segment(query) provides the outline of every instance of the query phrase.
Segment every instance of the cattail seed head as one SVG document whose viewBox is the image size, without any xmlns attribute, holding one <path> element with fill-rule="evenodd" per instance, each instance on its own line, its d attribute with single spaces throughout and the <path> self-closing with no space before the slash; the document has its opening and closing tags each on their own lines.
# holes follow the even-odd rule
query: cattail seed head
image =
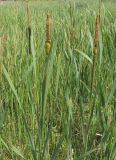
<svg viewBox="0 0 116 160">
<path fill-rule="evenodd" d="M 27 8 L 27 15 L 28 25 L 27 29 L 28 35 L 28 51 L 30 55 L 31 53 L 31 45 L 32 47 L 31 41 L 32 37 L 31 28 L 31 23 L 29 11 L 29 5 L 27 0 L 26 4 Z"/>
<path fill-rule="evenodd" d="M 47 42 L 45 44 L 46 54 L 50 54 L 49 53 L 51 47 L 51 43 Z"/>
<path fill-rule="evenodd" d="M 96 19 L 95 30 L 94 43 L 94 50 L 92 51 L 94 51 L 98 48 L 99 34 L 99 16 L 97 16 Z M 96 52 L 95 51 L 95 53 L 96 53 Z"/>
<path fill-rule="evenodd" d="M 49 42 L 51 41 L 50 32 L 51 22 L 50 17 L 51 16 L 47 15 L 46 22 L 46 41 Z"/>
<path fill-rule="evenodd" d="M 47 15 L 46 22 L 46 40 L 45 44 L 46 54 L 48 54 L 50 50 L 51 46 L 51 37 L 50 33 L 51 29 L 51 20 L 49 15 Z"/>
</svg>

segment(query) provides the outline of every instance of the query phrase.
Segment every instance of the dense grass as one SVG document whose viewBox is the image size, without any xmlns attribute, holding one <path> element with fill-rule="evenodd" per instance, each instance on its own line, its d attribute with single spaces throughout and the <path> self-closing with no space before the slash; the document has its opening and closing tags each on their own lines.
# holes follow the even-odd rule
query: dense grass
<svg viewBox="0 0 116 160">
<path fill-rule="evenodd" d="M 28 160 L 75 160 L 114 160 L 116 152 L 116 129 L 115 125 L 116 115 L 116 59 L 116 11 L 115 13 L 116 4 L 112 1 L 103 1 L 101 8 L 101 19 L 99 35 L 99 46 L 97 55 L 95 76 L 94 79 L 94 87 L 91 94 L 91 76 L 93 53 L 93 46 L 95 27 L 95 20 L 98 13 L 98 2 L 93 3 L 93 0 L 87 2 L 81 0 L 80 2 L 76 3 L 52 2 L 40 2 L 30 3 L 30 12 L 32 35 L 32 53 L 28 54 L 27 18 L 26 7 L 25 3 L 16 3 L 8 5 L 0 6 L 0 81 L 0 160 L 19 160 L 23 159 Z M 48 12 L 52 20 L 52 35 L 51 39 L 52 47 L 48 56 L 45 52 L 45 22 Z"/>
</svg>

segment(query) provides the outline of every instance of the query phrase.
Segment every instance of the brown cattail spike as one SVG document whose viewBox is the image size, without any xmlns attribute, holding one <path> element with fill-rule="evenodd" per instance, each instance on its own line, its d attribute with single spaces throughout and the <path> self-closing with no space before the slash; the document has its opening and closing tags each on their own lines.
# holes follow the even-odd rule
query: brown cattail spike
<svg viewBox="0 0 116 160">
<path fill-rule="evenodd" d="M 95 68 L 96 62 L 96 58 L 98 46 L 99 38 L 99 16 L 97 16 L 96 19 L 95 29 L 94 42 L 93 55 L 93 62 L 92 69 L 91 82 L 91 94 L 93 90 L 94 80 Z"/>
<path fill-rule="evenodd" d="M 47 42 L 51 42 L 50 33 L 51 21 L 50 23 L 51 19 L 50 21 L 50 17 L 51 16 L 47 15 L 46 24 L 46 40 Z"/>
<path fill-rule="evenodd" d="M 96 17 L 95 31 L 94 44 L 94 49 L 97 49 L 98 48 L 99 34 L 99 16 Z"/>
<path fill-rule="evenodd" d="M 47 15 L 46 22 L 46 43 L 45 41 L 46 54 L 48 54 L 50 50 L 51 46 L 51 37 L 50 33 L 51 29 L 51 20 L 49 15 Z"/>
<path fill-rule="evenodd" d="M 29 8 L 28 1 L 27 4 L 27 11 L 28 25 L 28 29 L 27 27 L 28 35 L 28 49 L 30 55 L 31 53 L 31 26 L 30 19 Z"/>
</svg>

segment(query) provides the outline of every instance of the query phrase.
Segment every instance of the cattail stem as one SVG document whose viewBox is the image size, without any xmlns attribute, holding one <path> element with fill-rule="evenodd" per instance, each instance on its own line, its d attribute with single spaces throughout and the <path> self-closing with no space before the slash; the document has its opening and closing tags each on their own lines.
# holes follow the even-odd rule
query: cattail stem
<svg viewBox="0 0 116 160">
<path fill-rule="evenodd" d="M 91 80 L 91 92 L 92 94 L 94 83 L 95 72 L 96 66 L 96 59 L 98 46 L 99 38 L 99 16 L 97 16 L 96 19 L 95 29 L 94 42 L 93 55 L 93 63 L 92 67 Z"/>
<path fill-rule="evenodd" d="M 31 24 L 30 19 L 29 8 L 28 1 L 27 4 L 27 12 L 28 26 L 27 30 L 28 34 L 28 51 L 30 55 L 31 53 L 31 45 L 32 47 L 31 42 L 32 35 L 31 32 Z"/>
<path fill-rule="evenodd" d="M 51 46 L 51 33 L 50 35 L 51 27 L 51 22 L 50 17 L 51 16 L 47 15 L 46 22 L 46 40 L 45 44 L 46 54 L 49 54 Z"/>
</svg>

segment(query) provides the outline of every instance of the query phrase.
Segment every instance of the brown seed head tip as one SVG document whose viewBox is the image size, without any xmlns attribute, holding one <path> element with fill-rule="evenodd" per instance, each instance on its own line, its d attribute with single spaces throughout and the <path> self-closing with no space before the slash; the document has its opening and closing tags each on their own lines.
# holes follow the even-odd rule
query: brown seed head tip
<svg viewBox="0 0 116 160">
<path fill-rule="evenodd" d="M 47 15 L 46 22 L 46 26 L 47 24 L 50 28 L 50 24 L 51 20 L 49 15 Z"/>
<path fill-rule="evenodd" d="M 94 43 L 94 47 L 97 48 L 98 47 L 99 35 L 99 14 L 96 18 L 95 31 Z"/>
<path fill-rule="evenodd" d="M 97 15 L 96 20 L 96 26 L 100 25 L 99 24 L 99 15 Z"/>
<path fill-rule="evenodd" d="M 47 13 L 47 19 L 50 17 Z"/>
<path fill-rule="evenodd" d="M 46 40 L 48 43 L 51 39 L 50 30 L 51 30 L 50 17 L 51 16 L 47 15 L 46 24 Z"/>
</svg>

